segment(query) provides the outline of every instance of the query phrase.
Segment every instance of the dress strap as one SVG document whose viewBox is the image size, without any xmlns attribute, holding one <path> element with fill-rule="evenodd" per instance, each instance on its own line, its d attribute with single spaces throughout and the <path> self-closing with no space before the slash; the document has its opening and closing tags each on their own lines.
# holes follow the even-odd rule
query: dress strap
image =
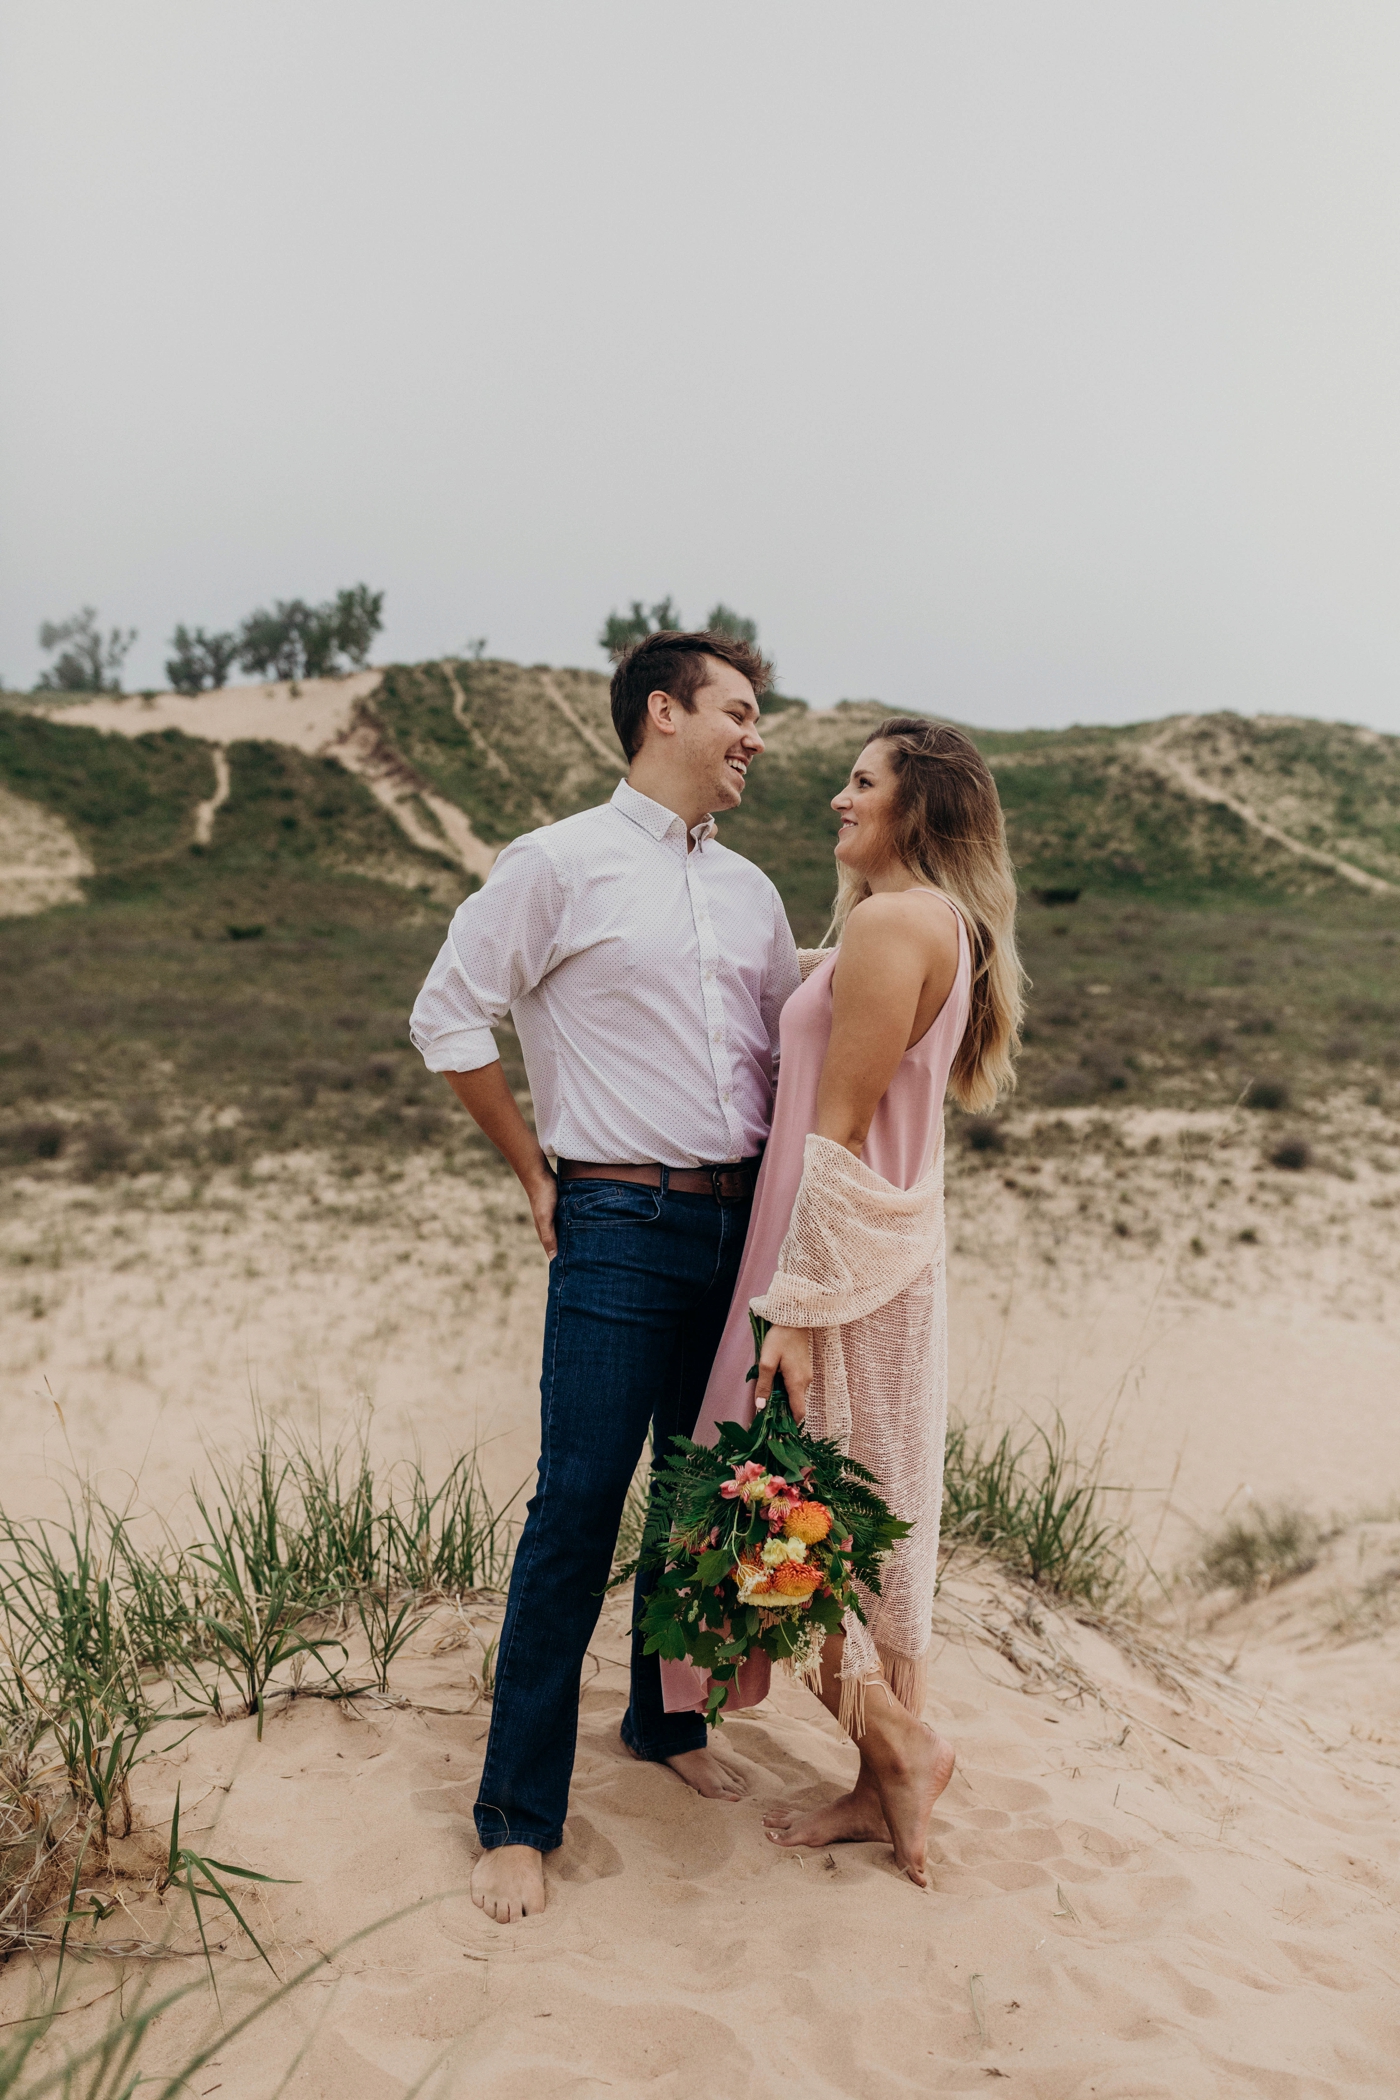
<svg viewBox="0 0 1400 2100">
<path fill-rule="evenodd" d="M 947 905 L 954 912 L 968 941 L 970 951 L 972 947 L 972 931 L 963 908 L 943 890 L 929 885 L 913 885 L 903 894 L 924 894 L 938 899 Z"/>
</svg>

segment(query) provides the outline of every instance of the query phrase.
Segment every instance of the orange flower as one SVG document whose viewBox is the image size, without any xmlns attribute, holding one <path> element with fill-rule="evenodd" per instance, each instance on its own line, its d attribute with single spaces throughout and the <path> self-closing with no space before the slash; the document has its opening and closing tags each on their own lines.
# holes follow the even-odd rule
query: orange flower
<svg viewBox="0 0 1400 2100">
<path fill-rule="evenodd" d="M 770 1571 L 765 1565 L 756 1551 L 752 1549 L 740 1558 L 734 1570 L 734 1575 L 739 1588 L 741 1601 L 747 1603 L 771 1593 L 772 1583 Z"/>
<path fill-rule="evenodd" d="M 772 1570 L 771 1583 L 773 1593 L 789 1599 L 809 1598 L 823 1580 L 819 1569 L 811 1565 L 788 1562 Z"/>
<path fill-rule="evenodd" d="M 831 1514 L 824 1504 L 814 1501 L 800 1501 L 787 1516 L 783 1528 L 787 1535 L 801 1540 L 808 1545 L 816 1544 L 827 1536 L 831 1528 Z"/>
</svg>

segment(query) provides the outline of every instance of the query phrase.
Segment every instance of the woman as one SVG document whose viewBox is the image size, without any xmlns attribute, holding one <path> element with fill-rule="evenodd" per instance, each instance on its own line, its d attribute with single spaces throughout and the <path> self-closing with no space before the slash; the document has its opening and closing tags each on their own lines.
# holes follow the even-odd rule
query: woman
<svg viewBox="0 0 1400 2100">
<path fill-rule="evenodd" d="M 859 1743 L 862 1764 L 854 1790 L 826 1809 L 776 1812 L 765 1819 L 772 1842 L 793 1847 L 888 1838 L 908 1878 L 926 1887 L 926 1832 L 934 1803 L 953 1773 L 954 1750 L 921 1720 L 936 1571 L 947 1382 L 942 1207 L 943 1100 L 948 1087 L 966 1109 L 986 1110 L 1011 1083 L 1023 1001 L 1014 937 L 1015 887 L 995 783 L 971 740 L 959 729 L 917 718 L 892 718 L 877 729 L 832 805 L 839 815 L 836 948 L 804 957 L 813 967 L 782 1013 L 779 1092 L 734 1301 L 695 1433 L 704 1442 L 718 1420 L 753 1417 L 744 1382 L 751 1359 L 749 1306 L 770 1321 L 754 1397 L 761 1406 L 780 1370 L 795 1414 L 874 1471 L 895 1513 L 915 1527 L 886 1563 L 880 1598 L 864 1597 L 868 1626 L 851 1613 L 823 1652 L 820 1697 Z M 702 1703 L 706 1683 L 688 1664 L 665 1664 L 666 1703 L 673 1711 Z M 742 1670 L 730 1703 L 752 1704 L 767 1691 L 767 1660 L 759 1656 Z"/>
</svg>

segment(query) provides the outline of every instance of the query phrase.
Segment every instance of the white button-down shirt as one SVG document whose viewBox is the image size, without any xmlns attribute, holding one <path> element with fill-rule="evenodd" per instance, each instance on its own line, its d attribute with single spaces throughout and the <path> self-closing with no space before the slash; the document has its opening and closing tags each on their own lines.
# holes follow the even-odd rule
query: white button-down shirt
<svg viewBox="0 0 1400 2100">
<path fill-rule="evenodd" d="M 758 867 L 718 843 L 712 818 L 693 828 L 691 848 L 682 818 L 621 781 L 610 802 L 520 837 L 502 850 L 484 887 L 461 904 L 412 1012 L 410 1038 L 433 1071 L 472 1071 L 497 1059 L 491 1028 L 509 1012 L 521 1041 L 541 1144 L 560 1157 L 605 1164 L 655 1162 L 679 1168 L 753 1157 L 768 1137 L 777 1064 L 779 1011 L 801 980 L 793 940 L 778 893 Z"/>
</svg>

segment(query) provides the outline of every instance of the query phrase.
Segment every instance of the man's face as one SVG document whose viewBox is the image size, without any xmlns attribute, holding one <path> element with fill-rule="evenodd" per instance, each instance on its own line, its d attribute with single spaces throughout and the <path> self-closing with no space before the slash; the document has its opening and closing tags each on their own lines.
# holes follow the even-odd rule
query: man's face
<svg viewBox="0 0 1400 2100">
<path fill-rule="evenodd" d="M 693 712 L 671 704 L 668 717 L 675 726 L 675 749 L 699 804 L 715 813 L 739 806 L 749 763 L 765 748 L 757 727 L 759 710 L 751 683 L 733 667 L 716 659 L 707 659 L 707 679 L 695 695 Z"/>
</svg>

